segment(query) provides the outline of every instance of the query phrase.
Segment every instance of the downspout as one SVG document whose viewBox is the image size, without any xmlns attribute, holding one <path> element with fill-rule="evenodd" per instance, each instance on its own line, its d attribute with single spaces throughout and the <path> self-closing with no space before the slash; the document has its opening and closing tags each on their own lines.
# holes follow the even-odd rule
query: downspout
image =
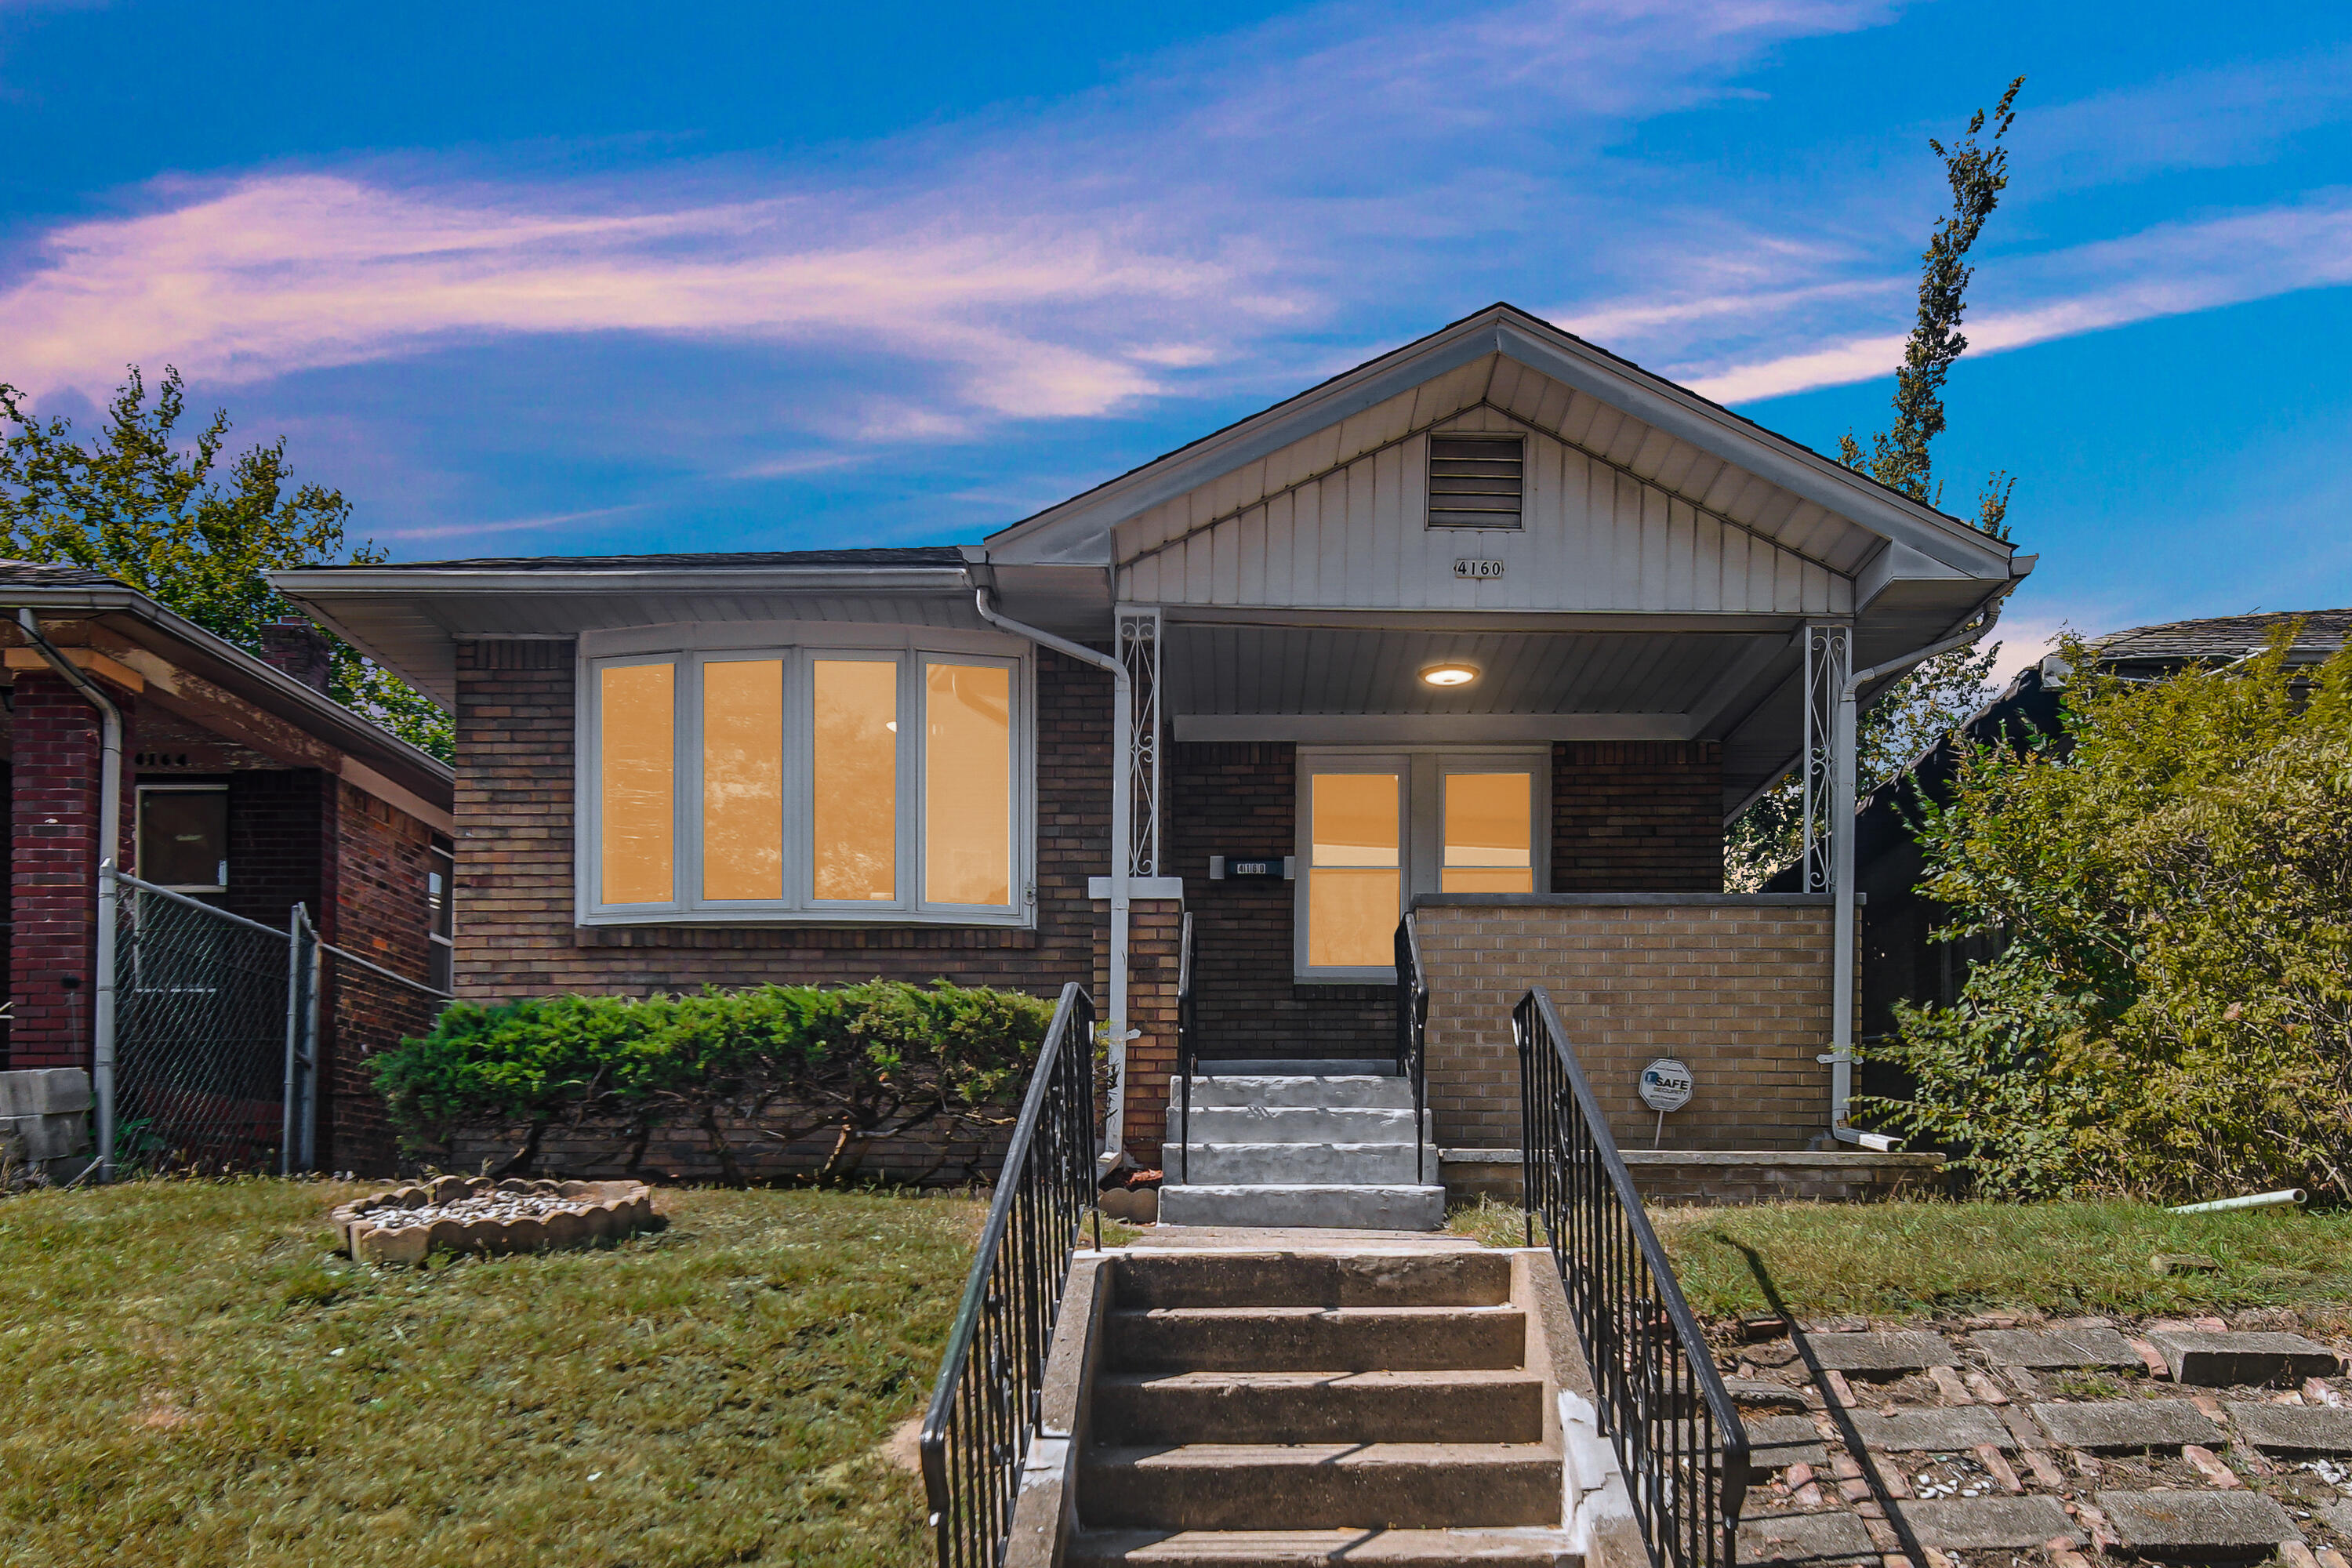
<svg viewBox="0 0 2352 1568">
<path fill-rule="evenodd" d="M 1932 658 L 1975 642 L 1995 626 L 2012 582 L 1985 605 L 1979 624 L 1916 653 L 1849 675 L 1838 694 L 1832 745 L 1835 773 L 1832 810 L 1832 830 L 1838 835 L 1833 874 L 1832 1048 L 1827 1060 L 1832 1067 L 1830 1129 L 1835 1139 L 1883 1152 L 1896 1148 L 1899 1140 L 1852 1128 L 1848 1122 L 1853 1080 L 1853 1049 L 1856 981 L 1855 863 L 1856 756 L 1859 689 L 1873 681 L 1903 673 Z"/>
<path fill-rule="evenodd" d="M 99 711 L 100 721 L 100 769 L 99 818 L 99 876 L 97 879 L 92 1018 L 92 1079 L 97 1168 L 100 1181 L 111 1180 L 114 1162 L 117 887 L 111 873 L 120 841 L 122 721 L 120 710 L 85 672 L 69 661 L 45 636 L 36 613 L 30 608 L 17 609 L 18 626 L 51 668 Z"/>
<path fill-rule="evenodd" d="M 1110 921 L 1108 946 L 1110 1089 L 1099 1167 L 1107 1173 L 1124 1159 L 1123 1115 L 1127 1079 L 1129 951 L 1133 693 L 1131 678 L 1121 661 L 1046 631 L 1011 619 L 991 607 L 991 589 L 982 585 L 975 590 L 977 611 L 989 624 L 1110 673 L 1114 682 L 1114 795 L 1112 804 L 1112 856 L 1109 873 Z"/>
</svg>

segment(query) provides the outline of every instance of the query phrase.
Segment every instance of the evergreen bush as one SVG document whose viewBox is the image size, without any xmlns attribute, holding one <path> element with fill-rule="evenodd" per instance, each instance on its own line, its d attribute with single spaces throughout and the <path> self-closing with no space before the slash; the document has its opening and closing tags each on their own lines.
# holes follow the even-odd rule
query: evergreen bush
<svg viewBox="0 0 2352 1568">
<path fill-rule="evenodd" d="M 374 1056 L 370 1068 L 403 1143 L 414 1152 L 467 1131 L 511 1132 L 523 1142 L 508 1172 L 530 1169 L 550 1128 L 590 1124 L 617 1129 L 640 1152 L 655 1126 L 681 1123 L 701 1128 L 729 1180 L 740 1175 L 721 1123 L 755 1125 L 761 1137 L 789 1143 L 828 1131 L 835 1135 L 819 1180 L 846 1177 L 869 1142 L 914 1131 L 981 1128 L 1007 1119 L 1052 1017 L 1054 1003 L 1023 994 L 937 983 L 928 988 L 880 979 L 835 989 L 778 985 L 647 998 L 556 994 L 491 1006 L 459 1001 L 444 1010 L 432 1032 Z"/>
<path fill-rule="evenodd" d="M 1973 968 L 1956 1005 L 1901 1009 L 1898 1036 L 1874 1051 L 1916 1079 L 1910 1099 L 1856 1101 L 1881 1124 L 1956 1149 L 1983 1191 L 2023 1197 L 2099 1191 L 2181 1200 L 2297 1185 L 2352 1199 L 2352 649 L 2315 669 L 2287 665 L 2294 627 L 2282 626 L 2264 653 L 2230 666 L 2137 684 L 2096 672 L 2090 651 L 2075 645 L 2061 732 L 2022 751 L 1983 747 L 1965 760 L 1948 805 L 1927 811 L 1919 829 L 1928 869 L 1922 889 L 1956 911 L 1939 937 L 1987 936 L 2006 945 Z"/>
</svg>

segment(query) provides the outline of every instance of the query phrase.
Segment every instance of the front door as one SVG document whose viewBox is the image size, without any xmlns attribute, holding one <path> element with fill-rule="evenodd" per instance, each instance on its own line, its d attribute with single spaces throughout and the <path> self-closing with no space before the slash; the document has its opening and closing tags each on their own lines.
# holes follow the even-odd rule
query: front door
<svg viewBox="0 0 2352 1568">
<path fill-rule="evenodd" d="M 1549 799 L 1549 752 L 1520 750 L 1371 752 L 1302 750 L 1299 754 L 1300 878 L 1297 901 L 1296 969 L 1298 980 L 1344 983 L 1393 979 L 1393 931 L 1415 893 L 1528 893 L 1540 890 L 1545 860 L 1542 803 Z"/>
</svg>

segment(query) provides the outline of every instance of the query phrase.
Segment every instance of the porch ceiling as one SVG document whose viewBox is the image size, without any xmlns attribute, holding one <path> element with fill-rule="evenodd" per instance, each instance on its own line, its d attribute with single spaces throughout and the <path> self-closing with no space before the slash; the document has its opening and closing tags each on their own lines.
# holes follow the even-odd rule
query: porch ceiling
<svg viewBox="0 0 2352 1568">
<path fill-rule="evenodd" d="M 1178 624 L 1168 628 L 1163 667 L 1171 708 L 1178 715 L 1637 715 L 1705 720 L 1708 697 L 1728 671 L 1752 667 L 1790 644 L 1790 633 L 1492 632 Z M 1448 659 L 1477 665 L 1480 674 L 1471 685 L 1453 689 L 1432 688 L 1418 678 L 1423 668 Z"/>
</svg>

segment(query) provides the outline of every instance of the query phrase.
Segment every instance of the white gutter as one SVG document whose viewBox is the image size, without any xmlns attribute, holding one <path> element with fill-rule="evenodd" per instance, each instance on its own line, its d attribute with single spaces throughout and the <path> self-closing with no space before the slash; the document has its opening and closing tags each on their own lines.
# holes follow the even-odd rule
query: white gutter
<svg viewBox="0 0 2352 1568">
<path fill-rule="evenodd" d="M 52 668 L 98 710 L 100 721 L 100 766 L 95 946 L 93 956 L 92 1070 L 97 1170 L 101 1182 L 112 1179 L 115 1137 L 115 1050 L 117 885 L 110 874 L 120 841 L 123 722 L 120 710 L 93 680 L 48 641 L 33 609 L 17 609 L 18 626 Z"/>
<path fill-rule="evenodd" d="M 991 607 L 991 589 L 983 585 L 974 590 L 978 613 L 992 625 L 1108 672 L 1114 679 L 1114 747 L 1108 970 L 1109 1054 L 1111 1081 L 1099 1166 L 1107 1173 L 1124 1158 L 1123 1118 L 1128 1041 L 1132 1037 L 1128 1025 L 1132 789 L 1133 694 L 1131 677 L 1119 660 L 1042 629 L 1010 619 Z"/>
<path fill-rule="evenodd" d="M 1838 693 L 1832 743 L 1835 773 L 1832 810 L 1833 831 L 1838 835 L 1833 874 L 1832 1049 L 1827 1060 L 1832 1068 L 1830 1128 L 1835 1139 L 1883 1152 L 1896 1148 L 1899 1140 L 1855 1129 L 1848 1124 L 1853 1077 L 1853 1047 L 1856 982 L 1855 866 L 1857 856 L 1855 756 L 1858 734 L 1858 690 L 1871 682 L 1905 672 L 1927 660 L 1975 642 L 1995 626 L 2012 582 L 1985 605 L 1980 621 L 1969 629 L 1903 658 L 1850 674 Z"/>
</svg>

